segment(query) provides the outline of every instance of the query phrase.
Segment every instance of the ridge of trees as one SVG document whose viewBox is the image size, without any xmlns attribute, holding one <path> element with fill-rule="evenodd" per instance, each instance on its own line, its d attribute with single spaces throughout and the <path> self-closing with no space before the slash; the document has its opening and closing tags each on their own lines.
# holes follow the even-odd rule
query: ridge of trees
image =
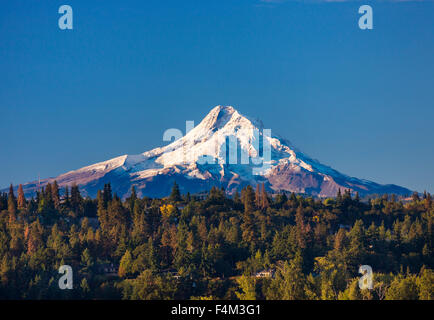
<svg viewBox="0 0 434 320">
<path fill-rule="evenodd" d="M 134 186 L 126 199 L 121 199 L 113 192 L 110 183 L 98 192 L 96 199 L 82 196 L 77 185 L 60 190 L 55 180 L 37 192 L 34 198 L 26 199 L 21 184 L 15 196 L 12 184 L 8 193 L 0 193 L 0 299 L 7 299 L 311 299 L 434 299 L 434 232 L 434 205 L 430 193 L 414 194 L 410 201 L 404 203 L 393 196 L 383 195 L 364 202 L 346 190 L 335 198 L 317 199 L 294 194 L 269 195 L 264 185 L 248 186 L 228 198 L 224 189 L 213 187 L 204 198 L 188 194 L 182 195 L 176 182 L 169 197 L 160 199 L 139 198 Z M 59 265 L 70 264 L 74 271 L 75 290 L 60 290 L 57 285 Z M 358 267 L 363 264 L 371 265 L 374 271 L 374 290 L 360 290 L 358 284 Z M 258 277 L 260 271 L 272 276 Z"/>
</svg>

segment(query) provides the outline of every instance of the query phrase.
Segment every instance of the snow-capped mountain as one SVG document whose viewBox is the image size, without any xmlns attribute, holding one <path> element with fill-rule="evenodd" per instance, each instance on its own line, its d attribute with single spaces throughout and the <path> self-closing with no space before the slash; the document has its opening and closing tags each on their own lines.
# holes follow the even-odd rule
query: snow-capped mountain
<svg viewBox="0 0 434 320">
<path fill-rule="evenodd" d="M 56 180 L 60 187 L 78 184 L 83 194 L 94 197 L 98 189 L 102 189 L 105 183 L 111 183 L 113 191 L 122 197 L 127 196 L 134 185 L 139 196 L 162 197 L 168 195 L 174 181 L 178 183 L 182 192 L 195 193 L 208 190 L 213 186 L 224 187 L 229 194 L 249 184 L 254 185 L 263 182 L 268 190 L 277 192 L 283 190 L 326 197 L 336 195 L 339 189 L 350 189 L 361 194 L 388 193 L 403 194 L 411 194 L 410 190 L 394 185 L 381 185 L 376 183 L 347 176 L 310 158 L 292 146 L 289 141 L 270 133 L 259 120 L 254 120 L 242 115 L 231 106 L 217 106 L 195 127 L 178 139 L 168 145 L 148 151 L 138 155 L 125 155 L 63 174 L 57 177 L 34 182 L 23 185 L 26 195 L 33 195 L 36 189 Z M 166 135 L 179 135 L 179 130 L 166 131 Z"/>
</svg>

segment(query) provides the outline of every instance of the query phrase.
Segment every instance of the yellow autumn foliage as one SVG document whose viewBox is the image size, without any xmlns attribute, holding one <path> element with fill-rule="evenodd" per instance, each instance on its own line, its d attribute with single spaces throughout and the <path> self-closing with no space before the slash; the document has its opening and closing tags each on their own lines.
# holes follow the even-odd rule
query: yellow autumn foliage
<svg viewBox="0 0 434 320">
<path fill-rule="evenodd" d="M 160 211 L 164 218 L 169 218 L 173 216 L 175 214 L 176 210 L 175 206 L 171 204 L 165 204 L 161 206 L 160 207 Z"/>
</svg>

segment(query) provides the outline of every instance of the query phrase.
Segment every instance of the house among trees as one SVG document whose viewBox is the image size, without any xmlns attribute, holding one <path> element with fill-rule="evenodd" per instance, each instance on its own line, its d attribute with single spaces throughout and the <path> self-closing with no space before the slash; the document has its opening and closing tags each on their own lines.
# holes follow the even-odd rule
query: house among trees
<svg viewBox="0 0 434 320">
<path fill-rule="evenodd" d="M 112 263 L 105 263 L 97 266 L 98 273 L 103 274 L 107 276 L 118 276 L 118 272 L 119 266 Z"/>
<path fill-rule="evenodd" d="M 273 269 L 269 269 L 267 270 L 263 270 L 256 273 L 255 276 L 257 278 L 274 278 L 275 270 Z"/>
<path fill-rule="evenodd" d="M 170 276 L 176 279 L 179 279 L 180 277 L 180 275 L 179 275 L 177 270 L 175 269 L 165 269 L 167 270 L 163 270 L 161 273 L 164 275 Z"/>
</svg>

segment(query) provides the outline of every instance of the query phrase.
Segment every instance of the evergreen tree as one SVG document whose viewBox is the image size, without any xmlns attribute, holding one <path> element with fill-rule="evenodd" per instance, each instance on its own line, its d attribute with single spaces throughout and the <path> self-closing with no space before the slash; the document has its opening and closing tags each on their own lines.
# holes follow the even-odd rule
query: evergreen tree
<svg viewBox="0 0 434 320">
<path fill-rule="evenodd" d="M 22 184 L 20 184 L 18 190 L 18 198 L 17 202 L 18 206 L 18 209 L 21 210 L 25 209 L 26 205 L 26 200 L 25 198 Z"/>
<path fill-rule="evenodd" d="M 352 281 L 347 289 L 339 295 L 339 300 L 362 300 L 363 298 L 359 288 L 359 281 L 360 280 L 356 279 Z"/>
<path fill-rule="evenodd" d="M 242 275 L 241 277 L 237 279 L 237 282 L 241 291 L 242 292 L 236 292 L 236 296 L 241 300 L 256 300 L 256 279 L 245 275 Z"/>
<path fill-rule="evenodd" d="M 420 274 L 420 275 L 417 280 L 418 289 L 419 293 L 419 299 L 422 300 L 434 300 L 434 271 L 430 269 L 422 268 Z"/>
<path fill-rule="evenodd" d="M 244 211 L 247 212 L 252 212 L 254 211 L 255 203 L 255 195 L 251 186 L 249 185 L 243 189 L 242 190 L 241 195 L 241 199 L 244 206 Z"/>
<path fill-rule="evenodd" d="M 76 216 L 80 216 L 83 210 L 83 200 L 80 193 L 79 188 L 77 185 L 73 185 L 71 188 L 71 194 L 70 198 L 71 208 L 75 214 Z"/>
<path fill-rule="evenodd" d="M 262 202 L 261 195 L 260 186 L 258 183 L 255 190 L 255 204 L 257 208 L 261 208 L 262 206 Z"/>
<path fill-rule="evenodd" d="M 7 193 L 0 193 L 0 213 L 2 210 L 6 210 L 8 207 L 8 198 Z"/>
<path fill-rule="evenodd" d="M 281 280 L 278 278 L 275 280 L 280 282 L 281 294 L 281 299 L 286 300 L 301 300 L 305 298 L 304 292 L 305 282 L 305 276 L 302 271 L 302 266 L 303 262 L 302 257 L 300 252 L 297 252 L 294 258 L 289 263 L 285 263 L 281 276 Z"/>
<path fill-rule="evenodd" d="M 308 240 L 308 234 L 310 231 L 310 224 L 305 222 L 304 211 L 302 207 L 303 206 L 299 206 L 296 211 L 296 215 L 295 219 L 296 223 L 296 235 L 298 246 L 301 248 L 306 248 Z"/>
<path fill-rule="evenodd" d="M 56 180 L 55 179 L 51 188 L 51 195 L 53 203 L 55 209 L 59 209 L 60 203 L 60 201 L 59 188 Z"/>
<path fill-rule="evenodd" d="M 15 198 L 12 184 L 11 184 L 9 189 L 8 200 L 8 209 L 9 213 L 14 214 L 16 213 L 17 206 L 16 204 L 16 200 Z"/>
<path fill-rule="evenodd" d="M 413 276 L 409 276 L 405 277 L 401 275 L 395 278 L 388 289 L 386 295 L 386 300 L 417 300 L 419 296 L 418 287 L 416 282 L 416 278 Z"/>
<path fill-rule="evenodd" d="M 68 186 L 65 186 L 64 197 L 64 205 L 67 207 L 71 206 L 70 205 L 70 197 L 69 190 Z"/>
<path fill-rule="evenodd" d="M 338 204 L 340 204 L 338 205 L 342 204 L 343 199 L 341 191 L 341 190 L 339 187 L 336 199 Z"/>
<path fill-rule="evenodd" d="M 236 203 L 239 203 L 241 201 L 239 192 L 237 191 L 239 190 L 236 190 L 233 197 L 233 201 Z"/>
<path fill-rule="evenodd" d="M 267 192 L 266 192 L 264 183 L 262 183 L 261 194 L 261 208 L 264 209 L 268 208 L 269 207 L 269 203 L 268 196 Z"/>
<path fill-rule="evenodd" d="M 121 258 L 119 267 L 118 276 L 122 278 L 132 274 L 133 263 L 133 259 L 130 251 L 128 250 L 127 249 L 125 253 Z"/>
<path fill-rule="evenodd" d="M 105 208 L 107 208 L 108 203 L 112 200 L 113 197 L 112 192 L 111 185 L 112 184 L 108 183 L 104 185 L 103 194 L 103 199 Z"/>
<path fill-rule="evenodd" d="M 134 206 L 137 199 L 136 189 L 133 185 L 131 188 L 131 195 L 126 199 L 128 204 L 128 207 L 131 212 L 134 212 Z"/>
<path fill-rule="evenodd" d="M 182 200 L 178 184 L 177 185 L 176 181 L 175 181 L 172 188 L 171 193 L 169 197 L 169 200 L 174 203 L 174 202 L 178 202 Z"/>
<path fill-rule="evenodd" d="M 88 248 L 85 248 L 81 256 L 81 263 L 83 267 L 82 270 L 83 272 L 87 273 L 92 271 L 94 266 L 94 261 L 92 257 Z"/>
<path fill-rule="evenodd" d="M 90 287 L 86 278 L 83 278 L 80 284 L 81 294 L 83 299 L 89 298 L 90 292 Z"/>
</svg>

